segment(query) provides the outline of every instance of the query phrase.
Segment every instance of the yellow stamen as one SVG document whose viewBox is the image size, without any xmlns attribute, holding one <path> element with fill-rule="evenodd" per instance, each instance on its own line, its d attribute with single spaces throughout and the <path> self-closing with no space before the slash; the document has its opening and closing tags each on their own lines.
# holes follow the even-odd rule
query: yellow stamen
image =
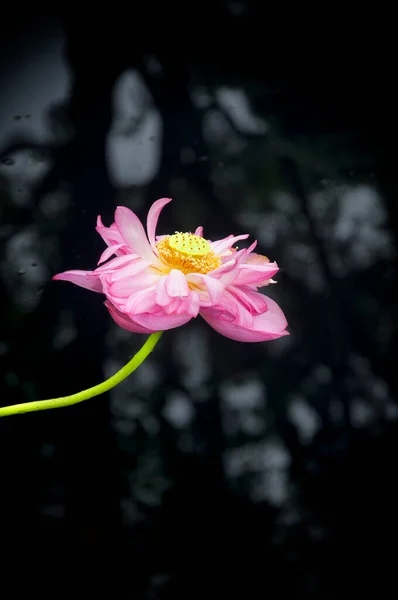
<svg viewBox="0 0 398 600">
<path fill-rule="evenodd" d="M 176 232 L 174 235 L 168 236 L 163 238 L 156 244 L 160 260 L 170 269 L 177 269 L 181 271 L 185 274 L 194 273 L 201 273 L 205 274 L 215 269 L 221 265 L 221 259 L 215 256 L 208 241 L 202 237 L 189 233 Z"/>
</svg>

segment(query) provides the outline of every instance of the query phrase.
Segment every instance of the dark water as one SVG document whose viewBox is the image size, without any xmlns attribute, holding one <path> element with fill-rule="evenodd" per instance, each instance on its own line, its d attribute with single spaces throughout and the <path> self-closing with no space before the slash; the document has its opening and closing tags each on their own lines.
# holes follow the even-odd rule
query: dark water
<svg viewBox="0 0 398 600">
<path fill-rule="evenodd" d="M 207 594 L 247 598 L 276 596 L 335 599 L 343 593 L 392 592 L 397 585 L 393 565 L 397 525 L 396 459 L 398 447 L 397 358 L 397 225 L 396 110 L 387 52 L 376 57 L 359 37 L 339 55 L 329 52 L 331 37 L 316 42 L 310 58 L 293 43 L 287 59 L 274 50 L 283 42 L 265 41 L 255 6 L 237 2 L 182 9 L 181 23 L 151 31 L 152 5 L 134 9 L 135 23 L 120 15 L 95 18 L 17 19 L 2 34 L 0 107 L 0 215 L 2 312 L 0 328 L 1 405 L 70 394 L 99 382 L 126 362 L 144 339 L 116 328 L 98 296 L 73 285 L 50 281 L 53 274 L 68 269 L 93 269 L 104 246 L 93 228 L 98 214 L 109 225 L 116 205 L 127 205 L 144 219 L 151 203 L 161 196 L 174 197 L 160 218 L 161 233 L 204 226 L 210 238 L 246 232 L 259 241 L 260 251 L 279 263 L 278 283 L 270 292 L 288 316 L 290 336 L 270 343 L 242 344 L 218 336 L 200 319 L 164 335 L 154 353 L 132 377 L 109 394 L 66 409 L 5 418 L 0 420 L 0 550 L 21 572 L 10 589 L 2 582 L 1 598 L 17 598 L 16 586 L 26 581 L 30 590 L 54 598 L 98 594 L 117 599 L 203 598 Z M 167 8 L 157 10 L 158 22 L 171 17 Z M 34 578 L 22 576 L 26 565 L 33 566 Z"/>
</svg>

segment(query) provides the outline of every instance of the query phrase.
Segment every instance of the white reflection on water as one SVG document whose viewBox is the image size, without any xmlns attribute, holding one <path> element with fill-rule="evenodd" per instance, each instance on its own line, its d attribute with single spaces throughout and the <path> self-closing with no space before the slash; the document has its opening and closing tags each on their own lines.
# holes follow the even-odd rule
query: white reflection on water
<svg viewBox="0 0 398 600">
<path fill-rule="evenodd" d="M 127 187 L 133 185 L 146 185 L 153 179 L 159 168 L 160 160 L 162 129 L 162 120 L 160 115 L 153 105 L 151 97 L 142 79 L 136 71 L 130 69 L 122 73 L 116 81 L 113 92 L 113 118 L 106 142 L 106 151 L 109 177 L 112 184 L 117 188 Z"/>
<path fill-rule="evenodd" d="M 56 130 L 51 125 L 48 118 L 49 109 L 56 106 L 65 104 L 70 97 L 72 86 L 72 76 L 64 55 L 65 37 L 62 28 L 55 21 L 44 33 L 38 29 L 37 34 L 30 34 L 29 43 L 23 43 L 16 39 L 14 45 L 8 49 L 7 70 L 2 73 L 2 85 L 0 95 L 0 155 L 10 139 L 19 134 L 37 143 L 44 144 L 56 141 Z"/>
</svg>

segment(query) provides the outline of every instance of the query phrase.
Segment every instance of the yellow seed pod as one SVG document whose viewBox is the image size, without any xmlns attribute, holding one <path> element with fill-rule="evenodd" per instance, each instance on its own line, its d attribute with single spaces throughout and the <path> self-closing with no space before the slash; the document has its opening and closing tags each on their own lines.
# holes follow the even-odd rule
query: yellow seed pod
<svg viewBox="0 0 398 600">
<path fill-rule="evenodd" d="M 211 248 L 209 242 L 203 238 L 190 233 L 181 233 L 177 232 L 169 237 L 168 242 L 170 248 L 180 253 L 188 256 L 199 257 L 204 256 L 210 252 Z"/>
</svg>

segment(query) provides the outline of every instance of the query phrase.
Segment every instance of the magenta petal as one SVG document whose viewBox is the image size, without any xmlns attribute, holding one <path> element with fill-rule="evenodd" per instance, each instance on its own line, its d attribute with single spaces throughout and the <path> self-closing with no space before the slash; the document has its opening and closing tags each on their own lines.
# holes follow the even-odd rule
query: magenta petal
<svg viewBox="0 0 398 600">
<path fill-rule="evenodd" d="M 74 270 L 63 272 L 53 276 L 52 280 L 60 280 L 67 281 L 84 288 L 95 292 L 102 293 L 103 291 L 102 285 L 100 280 L 96 273 L 92 271 Z"/>
<path fill-rule="evenodd" d="M 284 314 L 277 304 L 271 299 L 265 296 L 268 310 L 262 314 L 253 316 L 251 327 L 245 327 L 239 324 L 235 321 L 226 321 L 220 318 L 220 314 L 217 310 L 213 313 L 211 308 L 207 308 L 201 309 L 200 314 L 212 328 L 224 336 L 237 341 L 248 342 L 260 342 L 275 339 L 289 334 L 286 330 L 287 322 Z"/>
<path fill-rule="evenodd" d="M 107 301 L 104 303 L 114 321 L 122 328 L 129 331 L 136 333 L 144 333 L 148 334 L 153 333 L 153 330 L 150 330 L 135 323 L 124 314 L 119 311 L 111 302 Z"/>
<path fill-rule="evenodd" d="M 148 260 L 152 260 L 154 256 L 142 224 L 136 215 L 131 210 L 126 207 L 117 207 L 115 214 L 115 221 L 119 231 L 124 241 L 134 253 Z"/>
<path fill-rule="evenodd" d="M 158 220 L 161 212 L 165 205 L 171 202 L 172 198 L 162 198 L 153 203 L 148 213 L 147 218 L 147 228 L 148 238 L 151 245 L 155 247 L 156 241 L 156 237 L 155 237 Z"/>
</svg>

